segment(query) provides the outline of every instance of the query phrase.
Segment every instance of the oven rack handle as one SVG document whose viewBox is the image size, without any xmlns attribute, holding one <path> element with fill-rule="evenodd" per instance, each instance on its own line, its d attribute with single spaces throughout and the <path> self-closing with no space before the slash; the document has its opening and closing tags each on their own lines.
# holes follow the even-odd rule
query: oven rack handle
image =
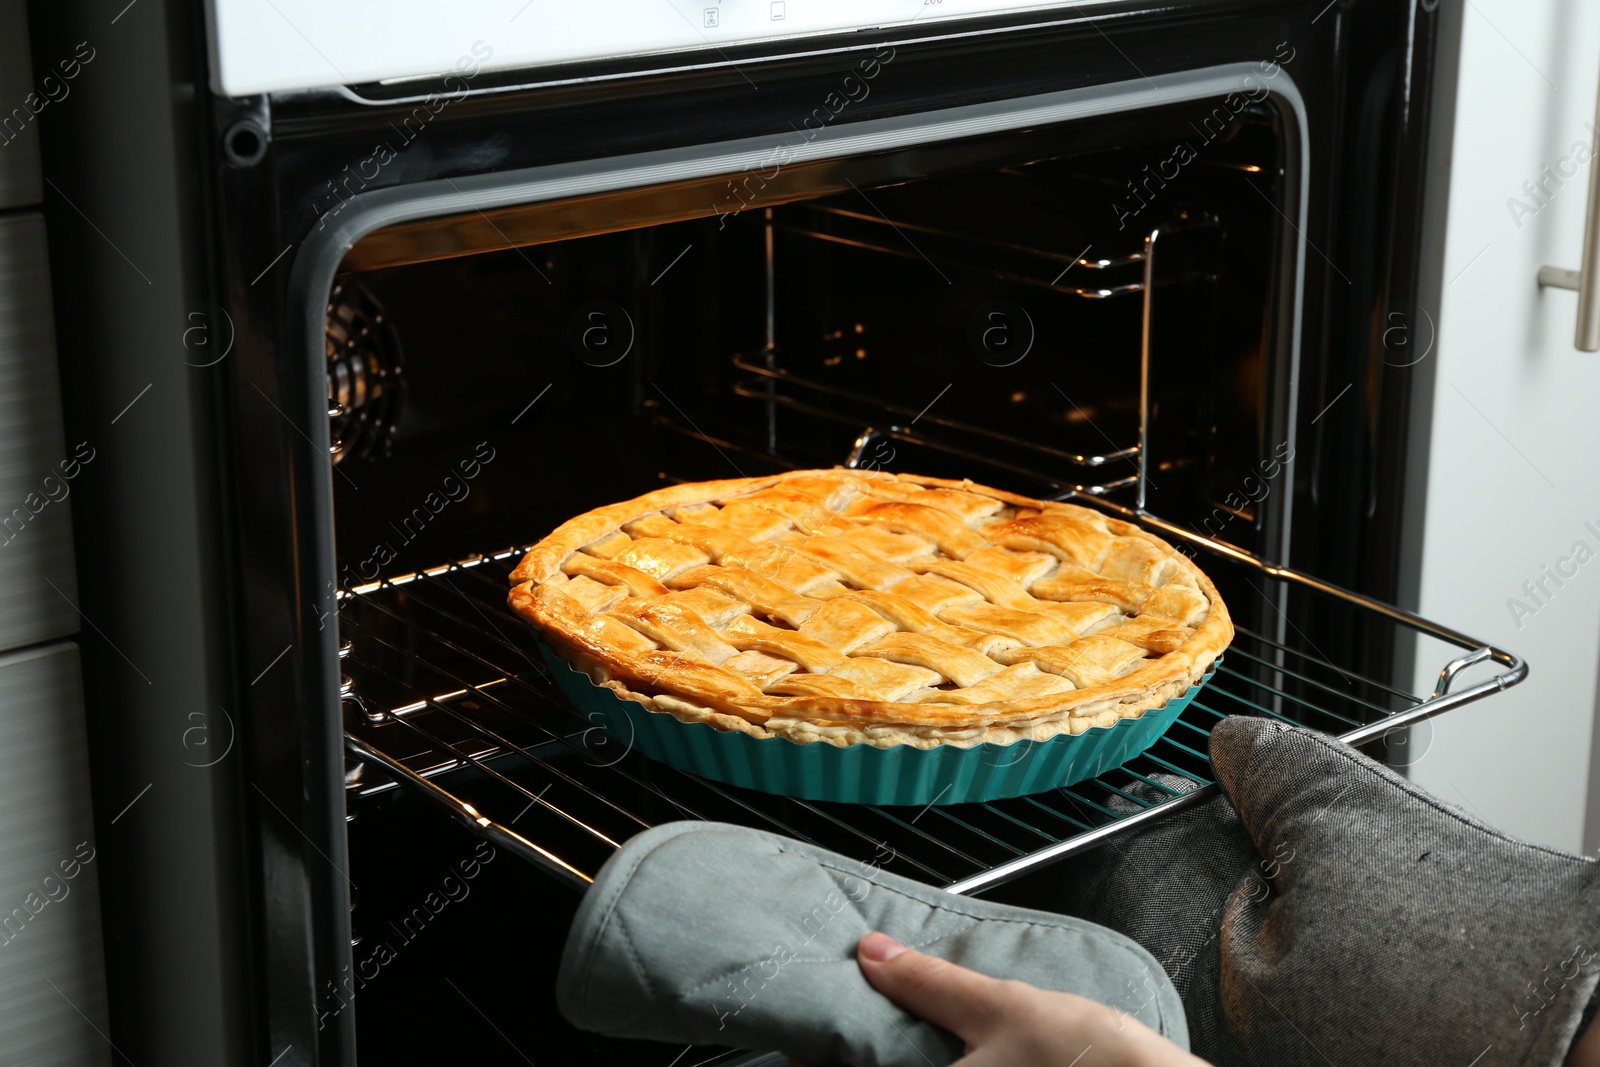
<svg viewBox="0 0 1600 1067">
<path fill-rule="evenodd" d="M 1484 643 L 1445 664 L 1432 696 L 1411 708 L 1338 735 L 1339 740 L 1354 747 L 1380 739 L 1434 716 L 1501 691 L 1524 680 L 1528 668 L 1522 658 Z M 946 892 L 966 896 L 1006 882 L 1026 871 L 1087 850 L 1113 837 L 1223 796 L 1221 787 L 1213 781 L 1195 790 L 1027 854 L 985 869 L 944 886 Z M 1448 641 L 1472 643 L 1463 635 L 1415 615 L 1286 568 L 1271 566 L 1240 550 L 1246 561 L 1277 577 L 1300 583 L 1366 608 L 1379 610 L 1384 614 Z M 1506 665 L 1506 671 L 1461 691 L 1449 692 L 1455 676 L 1467 667 L 1490 660 Z"/>
<path fill-rule="evenodd" d="M 1029 870 L 1087 850 L 1112 837 L 1208 802 L 1224 794 L 1214 781 L 1188 793 L 1168 799 L 1155 806 L 1128 815 L 1036 851 L 986 869 L 944 886 L 946 893 L 968 895 L 1004 883 Z M 1502 690 L 1526 677 L 1526 668 L 1520 658 L 1502 651 L 1516 663 L 1512 670 L 1451 695 L 1437 690 L 1437 695 L 1407 711 L 1393 714 L 1368 725 L 1338 735 L 1338 740 L 1354 746 L 1374 741 L 1431 717 Z M 1441 690 L 1461 667 L 1496 656 L 1496 650 L 1483 645 L 1446 665 L 1438 682 Z"/>
<path fill-rule="evenodd" d="M 1130 508 L 1105 499 L 1090 497 L 1086 502 L 1157 529 L 1171 537 L 1179 538 L 1239 563 L 1253 567 L 1265 575 L 1306 588 L 1382 616 L 1406 627 L 1467 650 L 1442 666 L 1432 694 L 1415 706 L 1338 736 L 1351 745 L 1363 744 L 1521 682 L 1528 676 L 1528 665 L 1520 656 L 1399 607 L 1363 595 L 1299 571 L 1274 564 L 1246 550 L 1230 544 L 1205 538 L 1140 508 Z M 1501 665 L 1505 670 L 1464 690 L 1452 691 L 1453 683 L 1462 670 L 1488 661 Z"/>
</svg>

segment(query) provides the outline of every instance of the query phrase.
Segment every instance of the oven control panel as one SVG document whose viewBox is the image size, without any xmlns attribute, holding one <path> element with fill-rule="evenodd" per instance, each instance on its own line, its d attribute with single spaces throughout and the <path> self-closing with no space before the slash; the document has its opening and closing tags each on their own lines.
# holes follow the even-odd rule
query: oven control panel
<svg viewBox="0 0 1600 1067">
<path fill-rule="evenodd" d="M 479 0 L 465 5 L 439 0 L 209 0 L 214 89 L 229 96 L 444 76 L 461 79 L 464 88 L 483 71 L 538 67 L 584 60 L 684 51 L 684 63 L 720 61 L 715 49 L 725 45 L 942 22 L 1013 10 L 1063 8 L 1073 15 L 1087 14 L 1106 0 L 1065 3 L 1060 0 Z"/>
</svg>

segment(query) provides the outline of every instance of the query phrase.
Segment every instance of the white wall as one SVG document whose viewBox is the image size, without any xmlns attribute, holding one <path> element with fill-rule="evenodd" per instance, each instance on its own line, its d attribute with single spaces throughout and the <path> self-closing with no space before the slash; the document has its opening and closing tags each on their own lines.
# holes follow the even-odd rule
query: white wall
<svg viewBox="0 0 1600 1067">
<path fill-rule="evenodd" d="M 1433 427 L 1426 501 L 1420 601 L 1421 613 L 1525 656 L 1531 677 L 1516 689 L 1444 716 L 1415 739 L 1413 777 L 1420 785 L 1518 837 L 1575 851 L 1582 849 L 1600 639 L 1600 355 L 1574 351 L 1575 293 L 1535 287 L 1540 264 L 1577 268 L 1591 166 L 1584 164 L 1540 205 L 1522 187 L 1555 170 L 1577 141 L 1600 148 L 1591 129 L 1600 74 L 1600 5 L 1572 0 L 1472 0 L 1461 9 L 1461 65 L 1449 175 L 1448 211 L 1434 351 Z M 1523 590 L 1581 542 L 1596 554 L 1559 588 L 1548 578 L 1536 601 Z M 1437 664 L 1421 664 L 1418 691 L 1430 689 Z M 1537 210 L 1515 220 L 1507 199 L 1514 198 Z M 1510 598 L 1522 601 L 1532 612 L 1515 619 Z"/>
</svg>

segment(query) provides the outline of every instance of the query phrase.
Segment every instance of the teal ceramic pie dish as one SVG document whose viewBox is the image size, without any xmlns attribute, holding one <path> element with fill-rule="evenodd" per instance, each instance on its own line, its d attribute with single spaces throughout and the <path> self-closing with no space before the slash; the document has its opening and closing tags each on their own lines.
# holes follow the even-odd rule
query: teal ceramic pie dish
<svg viewBox="0 0 1600 1067">
<path fill-rule="evenodd" d="M 581 715 L 623 746 L 676 769 L 730 785 L 801 799 L 881 805 L 941 805 L 989 801 L 1047 791 L 1093 778 L 1138 756 L 1157 742 L 1215 673 L 1220 657 L 1199 682 L 1162 705 L 1107 727 L 1093 727 L 1080 734 L 1061 734 L 1043 741 L 920 748 L 903 744 L 885 748 L 862 744 L 841 747 L 823 742 L 800 743 L 781 737 L 759 738 L 656 712 L 596 685 L 540 640 L 538 644 L 557 686 Z"/>
</svg>

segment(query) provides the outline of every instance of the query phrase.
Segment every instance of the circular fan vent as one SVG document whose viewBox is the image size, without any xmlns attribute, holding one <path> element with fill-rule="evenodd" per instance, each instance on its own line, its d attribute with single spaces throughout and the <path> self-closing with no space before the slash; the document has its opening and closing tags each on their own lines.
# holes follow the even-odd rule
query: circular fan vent
<svg viewBox="0 0 1600 1067">
<path fill-rule="evenodd" d="M 326 320 L 327 375 L 333 463 L 386 455 L 399 418 L 403 381 L 403 360 L 398 336 L 384 314 L 381 304 L 366 288 L 351 280 L 336 280 L 328 304 Z"/>
</svg>

